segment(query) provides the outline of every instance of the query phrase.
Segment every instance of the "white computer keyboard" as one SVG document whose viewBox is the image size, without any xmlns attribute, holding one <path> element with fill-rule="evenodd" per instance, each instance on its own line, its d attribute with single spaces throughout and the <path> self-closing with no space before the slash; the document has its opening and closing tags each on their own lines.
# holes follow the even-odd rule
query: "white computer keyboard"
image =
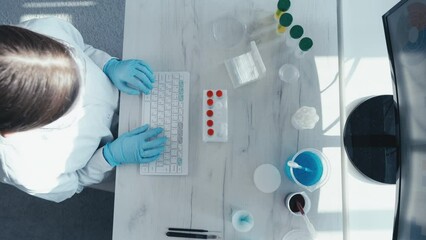
<svg viewBox="0 0 426 240">
<path fill-rule="evenodd" d="M 142 125 L 147 123 L 154 127 L 160 127 L 164 128 L 164 136 L 168 137 L 164 152 L 159 159 L 150 163 L 140 165 L 140 174 L 145 175 L 188 175 L 188 140 L 189 84 L 190 76 L 188 72 L 155 72 L 156 81 L 153 85 L 154 87 L 149 95 L 143 95 L 141 104 L 142 110 Z"/>
</svg>

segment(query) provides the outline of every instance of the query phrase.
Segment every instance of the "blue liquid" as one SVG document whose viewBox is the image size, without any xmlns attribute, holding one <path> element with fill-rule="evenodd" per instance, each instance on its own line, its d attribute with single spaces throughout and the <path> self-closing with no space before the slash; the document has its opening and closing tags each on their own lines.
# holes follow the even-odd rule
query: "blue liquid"
<svg viewBox="0 0 426 240">
<path fill-rule="evenodd" d="M 323 165 L 321 160 L 319 156 L 318 156 L 314 153 L 308 151 L 302 153 L 298 155 L 294 161 L 295 162 L 304 167 L 308 168 L 312 170 L 312 172 L 306 171 L 302 169 L 299 169 L 293 168 L 293 172 L 294 176 L 297 180 L 297 181 L 306 186 L 311 186 L 317 184 L 321 178 L 323 173 Z"/>
</svg>

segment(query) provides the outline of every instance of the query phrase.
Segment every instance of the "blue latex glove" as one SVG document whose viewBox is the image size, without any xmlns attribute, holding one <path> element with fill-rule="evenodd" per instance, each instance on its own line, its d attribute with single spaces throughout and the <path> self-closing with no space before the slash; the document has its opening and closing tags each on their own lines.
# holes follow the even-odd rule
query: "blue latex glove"
<svg viewBox="0 0 426 240">
<path fill-rule="evenodd" d="M 149 94 L 153 87 L 152 83 L 154 83 L 155 79 L 152 70 L 148 64 L 141 60 L 121 60 L 113 58 L 104 65 L 103 71 L 120 91 L 121 91 L 131 95 L 137 95 L 142 93 Z"/>
<path fill-rule="evenodd" d="M 107 162 L 112 166 L 129 163 L 148 163 L 157 159 L 164 150 L 167 139 L 166 137 L 157 137 L 164 130 L 161 128 L 149 128 L 149 125 L 144 125 L 122 135 L 112 142 L 105 145 L 103 149 L 103 154 Z"/>
</svg>

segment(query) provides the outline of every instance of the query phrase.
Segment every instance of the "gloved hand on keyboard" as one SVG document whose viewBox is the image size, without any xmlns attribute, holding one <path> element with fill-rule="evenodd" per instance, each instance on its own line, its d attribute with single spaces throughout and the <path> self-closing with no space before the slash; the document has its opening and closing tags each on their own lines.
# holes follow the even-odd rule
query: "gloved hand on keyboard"
<svg viewBox="0 0 426 240">
<path fill-rule="evenodd" d="M 137 95 L 142 93 L 149 94 L 153 87 L 152 83 L 154 83 L 155 79 L 152 70 L 148 64 L 141 60 L 121 60 L 113 58 L 104 65 L 103 70 L 104 72 L 118 89 L 121 91 L 131 95 Z"/>
<path fill-rule="evenodd" d="M 112 142 L 105 145 L 103 149 L 103 154 L 107 162 L 113 167 L 121 164 L 132 163 L 148 163 L 157 159 L 164 150 L 167 139 L 166 137 L 158 137 L 159 134 L 163 132 L 163 128 L 150 128 L 148 124 L 142 126 L 122 135 Z"/>
</svg>

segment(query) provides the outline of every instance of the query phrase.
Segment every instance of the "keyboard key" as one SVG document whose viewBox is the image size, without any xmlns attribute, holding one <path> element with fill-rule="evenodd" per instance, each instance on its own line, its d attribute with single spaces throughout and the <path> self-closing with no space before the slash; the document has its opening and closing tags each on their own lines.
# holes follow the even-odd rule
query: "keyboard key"
<svg viewBox="0 0 426 240">
<path fill-rule="evenodd" d="M 160 78 L 158 82 L 159 85 L 164 85 L 166 81 L 166 79 L 164 78 Z"/>
<path fill-rule="evenodd" d="M 176 164 L 172 164 L 170 165 L 171 169 L 170 167 L 170 172 L 175 173 L 177 172 L 177 165 Z"/>
<path fill-rule="evenodd" d="M 171 89 L 173 84 L 173 80 L 171 79 L 166 79 L 166 86 L 170 86 L 170 90 Z"/>
<path fill-rule="evenodd" d="M 166 167 L 157 167 L 156 169 L 156 173 L 165 173 L 169 172 L 168 168 Z"/>
<path fill-rule="evenodd" d="M 171 132 L 173 135 L 177 135 L 178 133 L 178 129 L 177 128 L 173 128 L 172 127 Z"/>
</svg>

